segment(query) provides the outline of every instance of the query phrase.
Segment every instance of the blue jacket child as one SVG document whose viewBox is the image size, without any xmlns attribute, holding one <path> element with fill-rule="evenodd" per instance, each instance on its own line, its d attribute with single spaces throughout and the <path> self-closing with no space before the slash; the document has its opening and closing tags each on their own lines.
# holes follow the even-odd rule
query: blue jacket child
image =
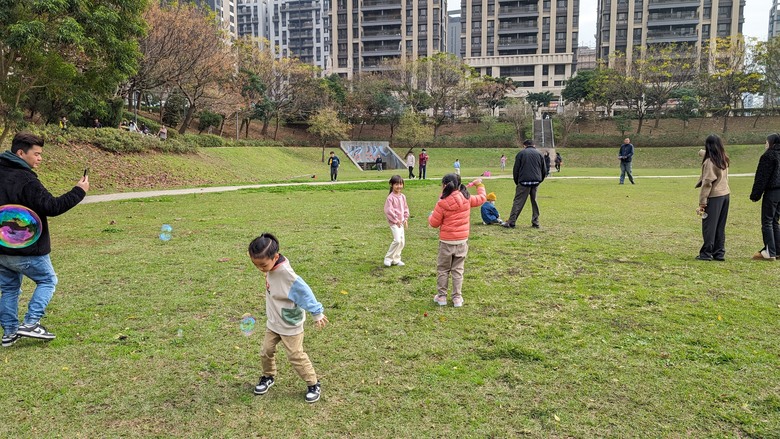
<svg viewBox="0 0 780 439">
<path fill-rule="evenodd" d="M 484 203 L 481 208 L 481 214 L 484 224 L 488 225 L 495 224 L 503 225 L 504 221 L 501 220 L 498 212 L 494 204 L 496 200 L 496 195 L 492 192 L 486 195 L 487 202 Z"/>
</svg>

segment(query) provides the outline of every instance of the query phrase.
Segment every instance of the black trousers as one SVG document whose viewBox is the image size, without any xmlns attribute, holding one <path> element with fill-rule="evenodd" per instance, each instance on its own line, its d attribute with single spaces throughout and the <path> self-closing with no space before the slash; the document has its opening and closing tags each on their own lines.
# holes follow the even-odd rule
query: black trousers
<svg viewBox="0 0 780 439">
<path fill-rule="evenodd" d="M 702 219 L 702 228 L 703 244 L 700 250 L 699 256 L 704 259 L 723 259 L 725 256 L 725 228 L 728 214 L 730 198 L 728 194 L 724 196 L 708 198 L 708 203 L 706 208 L 707 218 Z"/>
<path fill-rule="evenodd" d="M 408 178 L 410 179 L 414 179 L 415 177 L 414 173 L 413 172 L 414 167 L 412 166 L 408 166 L 409 175 Z"/>
<path fill-rule="evenodd" d="M 514 226 L 519 215 L 522 211 L 527 200 L 530 197 L 532 208 L 532 215 L 531 222 L 533 226 L 539 226 L 539 207 L 537 203 L 537 192 L 538 186 L 526 186 L 518 184 L 516 187 L 516 191 L 510 215 L 507 221 L 510 225 Z"/>
<path fill-rule="evenodd" d="M 764 244 L 770 256 L 777 257 L 780 244 L 780 226 L 778 221 L 780 218 L 780 189 L 772 189 L 765 191 L 762 197 L 761 222 L 762 235 Z"/>
<path fill-rule="evenodd" d="M 423 165 L 419 165 L 418 174 L 418 178 L 421 179 L 425 179 L 426 177 L 426 170 L 427 164 Z"/>
</svg>

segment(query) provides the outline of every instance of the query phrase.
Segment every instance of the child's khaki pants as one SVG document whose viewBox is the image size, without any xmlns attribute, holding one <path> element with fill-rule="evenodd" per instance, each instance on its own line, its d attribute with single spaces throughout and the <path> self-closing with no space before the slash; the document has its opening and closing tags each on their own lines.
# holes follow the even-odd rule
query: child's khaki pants
<svg viewBox="0 0 780 439">
<path fill-rule="evenodd" d="M 261 352 L 263 375 L 272 377 L 276 376 L 277 372 L 275 358 L 277 344 L 281 342 L 285 349 L 288 360 L 296 372 L 308 385 L 312 385 L 316 384 L 318 380 L 312 364 L 308 356 L 303 350 L 304 333 L 292 336 L 284 336 L 276 333 L 266 328 L 266 331 Z"/>
</svg>

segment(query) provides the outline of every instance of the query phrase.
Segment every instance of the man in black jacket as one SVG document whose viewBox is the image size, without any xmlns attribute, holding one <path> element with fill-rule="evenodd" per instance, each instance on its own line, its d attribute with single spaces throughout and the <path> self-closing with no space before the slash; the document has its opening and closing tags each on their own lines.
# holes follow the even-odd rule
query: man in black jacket
<svg viewBox="0 0 780 439">
<path fill-rule="evenodd" d="M 503 226 L 509 228 L 514 228 L 517 218 L 521 212 L 527 199 L 530 195 L 532 207 L 532 227 L 539 228 L 539 208 L 537 202 L 537 189 L 539 185 L 547 176 L 547 167 L 545 163 L 544 157 L 535 147 L 531 140 L 527 140 L 523 142 L 524 148 L 516 156 L 513 171 L 513 178 L 516 185 L 516 191 L 511 212 L 507 221 Z"/>
<path fill-rule="evenodd" d="M 753 255 L 753 259 L 760 260 L 775 260 L 778 256 L 778 252 L 780 244 L 780 226 L 778 222 L 780 215 L 780 134 L 773 134 L 767 137 L 766 150 L 759 160 L 750 197 L 752 201 L 756 202 L 763 198 L 761 213 L 762 234 L 764 245 L 763 249 Z"/>
<path fill-rule="evenodd" d="M 56 336 L 49 332 L 39 323 L 54 292 L 57 280 L 50 258 L 51 245 L 47 217 L 60 215 L 77 205 L 85 196 L 90 186 L 86 173 L 71 190 L 59 197 L 55 197 L 42 185 L 33 169 L 37 168 L 42 160 L 43 138 L 27 132 L 20 132 L 13 138 L 11 150 L 0 153 L 0 209 L 9 207 L 27 213 L 28 218 L 34 218 L 33 225 L 41 232 L 37 239 L 29 239 L 22 242 L 10 242 L 6 239 L 0 240 L 0 323 L 3 328 L 2 347 L 12 346 L 21 336 L 47 340 L 52 340 Z M 18 305 L 23 276 L 30 278 L 37 285 L 30 300 L 23 324 L 19 326 Z M 20 223 L 10 220 L 9 224 L 3 223 L 1 227 L 20 228 Z"/>
</svg>

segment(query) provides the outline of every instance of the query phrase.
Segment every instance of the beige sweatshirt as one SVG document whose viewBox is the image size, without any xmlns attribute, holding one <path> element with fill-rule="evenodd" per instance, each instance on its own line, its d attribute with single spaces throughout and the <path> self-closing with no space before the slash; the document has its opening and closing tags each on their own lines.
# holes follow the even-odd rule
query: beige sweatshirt
<svg viewBox="0 0 780 439">
<path fill-rule="evenodd" d="M 701 187 L 699 198 L 699 205 L 708 205 L 708 198 L 723 196 L 731 193 L 728 183 L 728 168 L 724 170 L 717 167 L 710 159 L 706 159 L 702 164 L 702 169 L 701 176 L 695 187 L 697 188 Z"/>
</svg>

